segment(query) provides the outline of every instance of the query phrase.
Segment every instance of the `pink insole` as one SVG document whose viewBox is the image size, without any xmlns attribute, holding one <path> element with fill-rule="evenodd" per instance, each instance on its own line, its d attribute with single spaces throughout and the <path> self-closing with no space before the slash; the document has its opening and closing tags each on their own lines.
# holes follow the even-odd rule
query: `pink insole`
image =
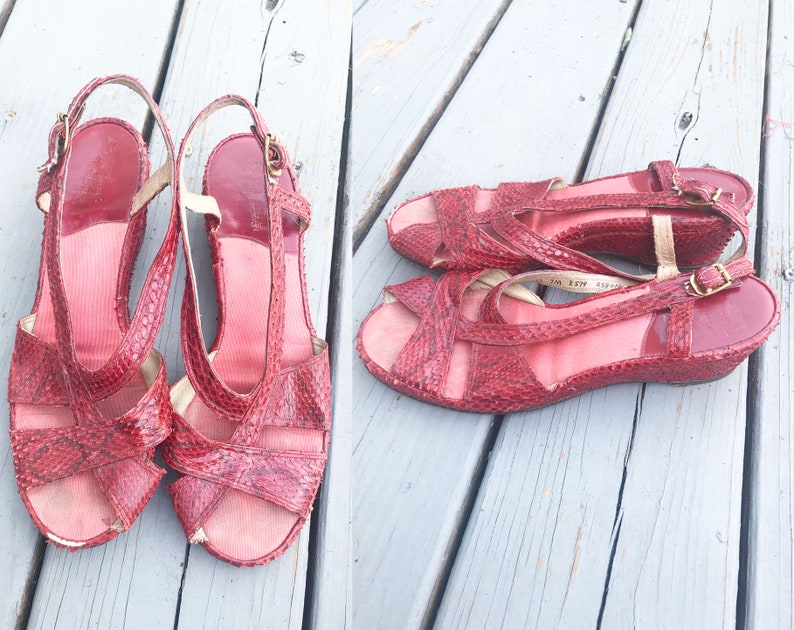
<svg viewBox="0 0 794 630">
<path fill-rule="evenodd" d="M 116 294 L 122 249 L 128 226 L 130 208 L 141 177 L 145 177 L 145 156 L 139 153 L 140 137 L 132 127 L 107 121 L 95 121 L 77 130 L 73 137 L 63 214 L 63 234 L 61 244 L 61 267 L 70 310 L 77 357 L 86 368 L 97 369 L 104 364 L 123 338 L 117 314 Z M 106 532 L 117 517 L 98 484 L 94 473 L 89 471 L 30 489 L 26 496 L 45 528 L 65 541 L 84 541 Z M 14 426 L 21 429 L 70 426 L 76 421 L 67 407 L 17 404 L 14 410 Z M 139 374 L 114 395 L 99 403 L 101 411 L 109 417 L 118 417 L 133 407 L 147 390 L 144 380 Z M 45 273 L 33 334 L 56 346 L 55 325 L 48 280 Z"/>
<path fill-rule="evenodd" d="M 221 286 L 224 292 L 219 298 L 223 314 L 222 332 L 215 345 L 217 352 L 212 362 L 216 373 L 229 387 L 241 393 L 248 393 L 259 383 L 264 374 L 271 281 L 269 238 L 267 230 L 267 204 L 262 178 L 264 167 L 262 151 L 255 138 L 247 134 L 228 138 L 214 151 L 206 167 L 206 193 L 216 198 L 223 218 L 218 233 L 219 258 L 223 261 Z M 209 544 L 226 555 L 242 560 L 258 559 L 276 549 L 289 535 L 299 520 L 297 515 L 282 507 L 237 490 L 228 490 L 217 508 L 203 525 Z M 282 224 L 285 231 L 286 265 L 285 324 L 282 366 L 288 366 L 313 357 L 311 334 L 304 311 L 298 244 L 297 221 L 285 213 Z M 322 452 L 325 443 L 321 432 L 307 429 L 269 427 L 262 431 L 255 445 L 264 448 L 310 452 Z M 186 410 L 185 417 L 203 435 L 216 440 L 227 440 L 237 427 L 237 422 L 217 416 L 196 396 Z"/>
<path fill-rule="evenodd" d="M 666 318 L 647 314 L 552 341 L 520 346 L 521 354 L 542 384 L 548 386 L 595 367 L 645 356 L 663 356 L 666 339 Z M 697 302 L 693 318 L 692 352 L 701 352 L 740 344 L 753 338 L 774 318 L 775 301 L 765 284 L 753 277 L 743 279 L 741 285 Z M 398 301 L 379 306 L 368 320 L 362 334 L 362 343 L 368 357 L 388 372 L 419 324 L 419 317 Z M 509 324 L 530 323 L 565 319 L 625 299 L 618 294 L 607 293 L 569 304 L 540 307 L 503 295 L 500 299 L 500 312 Z M 448 398 L 459 399 L 466 393 L 471 348 L 469 342 L 456 342 L 453 347 L 448 375 L 444 383 L 444 393 Z M 461 312 L 463 317 L 470 320 L 478 319 L 479 308 L 488 291 L 471 289 L 463 298 Z"/>
<path fill-rule="evenodd" d="M 656 175 L 649 171 L 641 171 L 635 173 L 587 182 L 548 192 L 546 199 L 557 200 L 590 195 L 647 192 L 660 191 Z M 538 212 L 530 211 L 517 215 L 520 221 L 541 235 L 552 237 L 578 225 L 605 220 L 604 210 L 595 209 L 572 212 Z M 396 234 L 412 224 L 429 224 L 438 222 L 437 210 L 432 196 L 428 195 L 399 207 L 389 219 L 390 229 Z M 739 180 L 719 171 L 714 170 L 685 168 L 678 171 L 685 177 L 709 182 L 723 190 L 723 194 L 733 194 L 735 203 L 740 207 L 747 201 L 748 192 Z M 476 194 L 475 212 L 483 212 L 491 208 L 497 190 L 483 189 Z M 633 218 L 649 216 L 650 212 L 647 208 L 609 209 L 609 218 Z M 704 216 L 702 209 L 684 210 L 671 211 L 674 216 L 695 218 Z M 449 256 L 443 248 L 435 254 L 443 259 Z M 485 229 L 492 237 L 501 240 L 491 229 Z"/>
</svg>

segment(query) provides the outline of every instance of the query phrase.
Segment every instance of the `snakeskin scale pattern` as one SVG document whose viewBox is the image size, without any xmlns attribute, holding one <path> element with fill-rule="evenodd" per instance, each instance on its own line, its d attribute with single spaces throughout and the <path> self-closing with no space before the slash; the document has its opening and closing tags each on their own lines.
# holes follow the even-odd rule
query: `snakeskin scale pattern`
<svg viewBox="0 0 794 630">
<path fill-rule="evenodd" d="M 473 322 L 460 316 L 459 307 L 462 296 L 479 274 L 475 272 L 447 272 L 435 284 L 429 276 L 387 288 L 388 293 L 414 312 L 420 320 L 413 334 L 388 372 L 367 356 L 362 335 L 370 317 L 361 324 L 357 347 L 362 360 L 374 376 L 394 389 L 418 399 L 454 409 L 493 413 L 504 413 L 546 405 L 609 384 L 641 380 L 674 382 L 705 380 L 727 374 L 760 345 L 777 324 L 780 308 L 778 302 L 775 318 L 760 334 L 744 344 L 693 354 L 690 348 L 694 300 L 705 299 L 693 293 L 686 273 L 665 281 L 652 280 L 640 285 L 612 290 L 611 295 L 624 294 L 631 297 L 568 318 L 530 324 L 508 324 L 497 310 L 498 297 L 515 278 L 507 280 L 491 290 L 481 304 L 478 318 Z M 549 342 L 636 316 L 650 313 L 670 313 L 667 325 L 667 350 L 664 356 L 652 356 L 623 361 L 590 369 L 548 386 L 542 384 L 516 348 L 528 344 Z M 469 342 L 471 346 L 468 381 L 462 398 L 449 398 L 443 390 L 451 348 L 458 341 Z M 741 258 L 726 265 L 735 286 L 754 271 L 745 258 Z M 529 273 L 525 281 L 533 281 Z"/>
<path fill-rule="evenodd" d="M 651 217 L 609 218 L 608 209 L 645 207 L 672 210 L 693 210 L 692 201 L 711 204 L 717 190 L 713 185 L 684 178 L 670 161 L 652 162 L 649 168 L 656 174 L 663 189 L 659 192 L 601 194 L 563 199 L 546 199 L 548 192 L 554 181 L 503 183 L 498 186 L 492 208 L 482 212 L 475 212 L 475 199 L 480 187 L 472 186 L 434 191 L 429 194 L 436 205 L 438 224 L 412 224 L 396 233 L 389 227 L 389 240 L 393 248 L 404 256 L 424 265 L 444 270 L 467 270 L 500 268 L 515 272 L 544 264 L 555 268 L 584 270 L 592 266 L 594 274 L 600 263 L 578 252 L 599 251 L 626 255 L 651 264 L 655 261 Z M 733 223 L 749 212 L 755 198 L 751 193 L 740 209 L 724 194 L 714 204 L 720 208 L 703 207 L 703 217 L 672 216 L 678 260 L 683 266 L 698 266 L 715 260 L 734 232 Z M 584 223 L 549 237 L 542 236 L 517 219 L 515 215 L 528 211 L 569 212 L 603 208 L 606 214 L 603 220 Z M 449 258 L 441 261 L 434 260 L 434 254 L 443 246 Z M 489 226 L 504 242 L 498 240 L 483 230 Z"/>
<path fill-rule="evenodd" d="M 252 566 L 265 563 L 283 552 L 295 539 L 308 516 L 320 484 L 327 457 L 327 445 L 331 422 L 331 393 L 328 353 L 326 345 L 311 358 L 295 365 L 283 366 L 281 360 L 284 337 L 284 304 L 286 291 L 306 291 L 303 255 L 303 229 L 299 235 L 300 287 L 285 286 L 285 270 L 282 213 L 289 213 L 300 220 L 304 229 L 310 222 L 310 206 L 297 187 L 297 177 L 286 150 L 279 144 L 279 151 L 297 189 L 290 191 L 262 175 L 266 191 L 272 279 L 264 376 L 252 392 L 243 395 L 229 388 L 215 373 L 202 337 L 194 275 L 187 242 L 184 238 L 187 266 L 186 283 L 182 306 L 182 345 L 187 377 L 196 394 L 208 408 L 223 418 L 237 422 L 235 431 L 226 442 L 211 441 L 195 431 L 186 420 L 174 412 L 174 431 L 163 445 L 163 455 L 167 463 L 184 475 L 168 487 L 175 510 L 189 540 L 203 542 L 196 534 L 230 489 L 238 490 L 288 509 L 296 515 L 297 522 L 289 537 L 266 557 L 249 561 L 229 557 L 207 544 L 208 550 L 221 559 L 239 566 Z M 311 429 L 323 432 L 323 451 L 314 453 L 259 448 L 255 444 L 266 427 Z M 230 95 L 216 100 L 198 115 L 187 134 L 177 161 L 179 170 L 187 140 L 193 129 L 213 111 L 228 104 L 243 105 L 252 116 L 254 136 L 266 138 L 268 131 L 257 110 L 246 98 Z M 224 262 L 215 232 L 217 221 L 209 218 L 206 223 L 219 303 L 219 339 L 224 326 L 240 326 L 246 322 L 225 322 L 222 286 Z M 306 321 L 311 321 L 307 310 Z"/>
<path fill-rule="evenodd" d="M 49 158 L 40 177 L 36 198 L 49 192 L 51 203 L 41 209 L 46 212 L 37 304 L 42 294 L 42 282 L 49 282 L 57 341 L 54 347 L 29 333 L 19 324 L 10 370 L 8 396 L 11 407 L 11 441 L 19 492 L 36 526 L 45 534 L 49 533 L 28 500 L 25 490 L 82 472 L 91 471 L 121 523 L 90 540 L 74 543 L 84 548 L 105 542 L 130 527 L 154 492 L 164 471 L 150 461 L 154 449 L 171 431 L 171 413 L 166 372 L 161 356 L 155 355 L 160 367 L 150 387 L 136 405 L 119 418 L 107 417 L 101 410 L 101 402 L 140 374 L 140 368 L 153 352 L 152 348 L 164 314 L 167 294 L 174 268 L 178 236 L 175 200 L 163 242 L 147 275 L 132 319 L 129 314 L 129 292 L 132 270 L 144 235 L 146 207 L 130 219 L 121 254 L 116 309 L 116 315 L 124 337 L 106 364 L 91 372 L 76 358 L 68 300 L 60 265 L 64 184 L 72 151 L 69 144 L 62 153 L 58 151 L 59 138 L 65 136 L 65 123 L 59 119 L 50 132 Z M 137 80 L 124 74 L 95 79 L 82 89 L 69 106 L 68 115 L 71 125 L 77 127 L 87 97 L 99 86 L 106 84 L 124 85 L 140 95 L 152 109 L 173 166 L 173 144 L 155 102 Z M 68 407 L 75 420 L 73 426 L 42 429 L 18 429 L 15 425 L 15 411 L 18 404 Z"/>
<path fill-rule="evenodd" d="M 107 418 L 94 414 L 73 426 L 41 429 L 11 429 L 10 434 L 19 489 L 24 490 L 78 473 L 94 469 L 150 451 L 170 434 L 170 406 L 165 372 L 162 365 L 153 385 L 133 409 L 118 418 Z"/>
</svg>

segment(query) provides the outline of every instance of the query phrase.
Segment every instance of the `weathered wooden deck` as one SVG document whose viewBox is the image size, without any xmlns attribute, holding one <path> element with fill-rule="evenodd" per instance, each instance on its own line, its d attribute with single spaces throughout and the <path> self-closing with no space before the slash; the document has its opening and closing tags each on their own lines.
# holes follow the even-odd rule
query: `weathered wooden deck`
<svg viewBox="0 0 794 630">
<path fill-rule="evenodd" d="M 307 239 L 307 268 L 314 325 L 332 341 L 336 415 L 328 471 L 312 520 L 290 552 L 265 568 L 236 569 L 187 544 L 162 487 L 131 531 L 105 546 L 73 554 L 43 544 L 17 496 L 7 436 L 0 431 L 0 626 L 40 628 L 384 628 L 794 628 L 794 446 L 791 425 L 794 254 L 792 201 L 794 97 L 794 7 L 778 0 L 737 5 L 726 0 L 614 0 L 608 3 L 516 0 L 353 0 L 351 142 L 343 138 L 351 31 L 351 1 L 208 2 L 176 0 L 118 3 L 0 0 L 0 167 L 4 205 L 0 217 L 0 361 L 8 366 L 16 320 L 33 304 L 42 222 L 32 200 L 53 116 L 93 76 L 121 72 L 136 75 L 156 93 L 177 142 L 198 110 L 216 96 L 233 91 L 251 97 L 303 167 L 300 182 L 315 211 Z M 375 380 L 352 354 L 352 332 L 377 301 L 383 286 L 425 273 L 389 249 L 382 220 L 400 200 L 438 187 L 562 176 L 573 181 L 634 169 L 665 157 L 683 165 L 709 164 L 742 173 L 757 189 L 755 265 L 777 291 L 783 306 L 782 323 L 761 351 L 725 380 L 696 386 L 617 385 L 538 411 L 497 417 L 447 411 L 400 396 Z M 184 275 L 179 266 L 159 343 L 173 379 L 179 376 L 179 304 Z M 165 224 L 162 202 L 151 208 L 146 254 L 151 259 Z M 144 120 L 144 109 L 109 92 L 97 105 Z M 347 280 L 349 232 L 354 235 L 353 289 Z M 196 261 L 198 274 L 208 271 L 206 259 Z"/>
<path fill-rule="evenodd" d="M 347 286 L 341 270 L 350 264 L 344 222 L 337 220 L 339 182 L 344 168 L 343 128 L 346 119 L 351 31 L 351 2 L 279 0 L 216 3 L 193 0 L 64 3 L 53 0 L 0 0 L 0 169 L 2 173 L 0 331 L 0 358 L 6 378 L 16 322 L 33 304 L 43 221 L 33 202 L 37 179 L 36 167 L 46 155 L 47 135 L 58 111 L 65 110 L 75 93 L 92 77 L 122 72 L 139 77 L 158 99 L 177 143 L 201 108 L 216 97 L 233 91 L 255 100 L 269 126 L 282 136 L 294 160 L 302 163 L 301 187 L 313 204 L 313 221 L 306 240 L 308 282 L 313 319 L 319 334 L 345 353 L 333 355 L 333 381 L 350 381 L 350 307 L 341 297 Z M 17 495 L 7 433 L 1 431 L 0 518 L 0 628 L 345 628 L 350 623 L 350 391 L 337 387 L 329 466 L 311 521 L 290 551 L 266 567 L 239 569 L 216 560 L 199 547 L 188 547 L 163 484 L 132 530 L 106 545 L 75 554 L 44 545 Z M 179 261 L 168 312 L 157 346 L 165 354 L 172 381 L 183 373 L 179 352 L 179 314 L 184 272 Z M 144 123 L 144 106 L 112 89 L 94 98 L 97 110 Z M 151 207 L 145 253 L 150 261 L 162 235 L 168 208 L 161 202 Z M 208 254 L 197 258 L 197 272 L 210 282 Z M 163 156 L 162 142 L 152 139 L 153 164 Z M 8 407 L 2 395 L 2 415 L 7 418 Z"/>
<path fill-rule="evenodd" d="M 743 174 L 760 193 L 751 218 L 758 234 L 752 257 L 761 276 L 774 286 L 784 306 L 781 325 L 761 350 L 726 379 L 682 388 L 658 384 L 612 386 L 538 411 L 497 417 L 447 411 L 397 394 L 374 379 L 357 360 L 353 367 L 353 440 L 354 628 L 794 628 L 792 380 L 792 325 L 790 311 L 794 263 L 792 204 L 794 91 L 794 10 L 791 3 L 771 0 L 738 4 L 723 0 L 625 0 L 576 2 L 512 0 L 356 0 L 353 7 L 353 105 L 348 197 L 354 224 L 354 327 L 379 301 L 382 287 L 426 273 L 389 249 L 383 220 L 398 202 L 436 188 L 561 177 L 574 181 L 643 168 L 653 159 L 671 159 L 682 165 L 713 165 Z"/>
</svg>

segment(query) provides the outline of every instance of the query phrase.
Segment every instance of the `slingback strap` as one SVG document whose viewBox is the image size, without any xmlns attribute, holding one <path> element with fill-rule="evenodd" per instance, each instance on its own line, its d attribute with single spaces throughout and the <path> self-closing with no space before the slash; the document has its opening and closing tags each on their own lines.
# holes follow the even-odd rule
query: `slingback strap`
<svg viewBox="0 0 794 630">
<path fill-rule="evenodd" d="M 170 135 L 155 101 L 136 79 L 126 75 L 114 75 L 93 80 L 78 93 L 64 116 L 60 116 L 50 135 L 52 166 L 41 175 L 50 182 L 50 199 L 46 209 L 44 249 L 55 317 L 56 333 L 59 353 L 72 382 L 79 381 L 93 400 L 105 398 L 118 390 L 135 376 L 152 348 L 164 315 L 168 292 L 175 264 L 178 233 L 175 193 L 172 201 L 169 221 L 162 244 L 146 276 L 136 308 L 124 337 L 105 364 L 96 370 L 87 370 L 77 359 L 74 344 L 71 316 L 60 264 L 60 251 L 64 188 L 71 151 L 71 130 L 78 125 L 86 100 L 97 87 L 108 84 L 122 85 L 142 97 L 149 108 L 164 138 L 167 154 L 166 163 L 142 186 L 130 211 L 135 212 L 152 197 L 174 181 L 174 150 Z"/>
<path fill-rule="evenodd" d="M 671 162 L 653 162 L 649 168 L 656 171 L 663 185 L 668 184 L 674 192 L 674 197 L 665 192 L 669 199 L 678 199 L 683 205 L 708 207 L 710 211 L 731 223 L 741 238 L 739 246 L 724 263 L 699 268 L 690 278 L 689 286 L 694 293 L 705 296 L 730 286 L 731 278 L 738 278 L 752 272 L 752 265 L 746 257 L 749 229 L 747 215 L 727 196 L 711 184 L 683 178 Z M 522 223 L 511 213 L 495 215 L 492 224 L 496 232 L 519 246 L 521 250 L 548 266 L 558 269 L 618 276 L 626 279 L 647 280 L 647 276 L 630 274 L 614 268 L 589 255 L 559 244 L 536 233 Z M 657 278 L 671 278 L 678 274 L 675 257 L 671 219 L 665 216 L 653 216 L 655 251 L 657 259 Z M 597 195 L 587 198 L 591 201 L 582 207 L 601 207 L 609 201 L 605 197 L 611 197 L 608 207 L 623 207 L 634 205 L 654 205 L 650 203 L 633 203 L 629 200 L 661 193 L 638 193 L 621 195 Z M 575 199 L 552 203 L 557 212 L 575 209 L 571 204 Z M 543 203 L 533 204 L 533 209 L 553 210 L 551 206 L 540 208 Z"/>
<path fill-rule="evenodd" d="M 259 401 L 267 400 L 281 361 L 284 319 L 285 269 L 281 205 L 272 201 L 279 196 L 284 197 L 272 166 L 267 166 L 276 155 L 271 150 L 277 151 L 280 167 L 295 175 L 283 146 L 274 142 L 262 140 L 271 137 L 265 124 L 255 106 L 242 96 L 228 95 L 219 98 L 204 109 L 192 123 L 182 143 L 177 159 L 177 171 L 179 180 L 180 216 L 187 269 L 186 282 L 182 306 L 182 342 L 185 367 L 198 395 L 209 408 L 223 416 L 241 420 L 250 406 L 256 407 Z M 264 375 L 258 385 L 249 394 L 238 394 L 222 381 L 213 368 L 201 334 L 201 323 L 197 297 L 198 293 L 187 230 L 187 210 L 197 206 L 199 212 L 217 213 L 218 220 L 222 222 L 222 213 L 212 197 L 197 195 L 187 190 L 183 173 L 185 154 L 197 129 L 212 113 L 231 105 L 242 106 L 252 117 L 254 134 L 260 141 L 266 165 L 262 183 L 266 192 L 272 280 L 268 318 L 266 351 L 263 365 Z"/>
<path fill-rule="evenodd" d="M 494 288 L 483 303 L 481 313 L 481 321 L 476 324 L 464 321 L 458 327 L 459 338 L 494 345 L 509 345 L 517 343 L 530 343 L 562 338 L 610 323 L 620 321 L 703 297 L 692 293 L 686 273 L 668 280 L 652 280 L 653 289 L 638 295 L 629 300 L 603 306 L 596 310 L 567 318 L 529 324 L 507 324 L 500 314 L 498 306 L 501 295 L 518 283 L 528 282 L 560 287 L 570 291 L 584 293 L 600 293 L 613 290 L 631 290 L 631 284 L 626 284 L 623 278 L 556 271 L 533 271 L 511 277 Z M 750 268 L 736 274 L 734 281 L 751 274 L 754 270 Z"/>
<path fill-rule="evenodd" d="M 458 263 L 479 268 L 489 268 L 500 265 L 510 267 L 519 264 L 527 257 L 554 268 L 601 273 L 620 273 L 592 257 L 541 235 L 521 221 L 517 215 L 530 211 L 557 213 L 642 207 L 674 208 L 690 210 L 697 206 L 728 220 L 738 227 L 747 222 L 743 209 L 737 206 L 733 196 L 706 182 L 683 177 L 671 161 L 659 161 L 650 163 L 649 169 L 657 174 L 661 191 L 587 195 L 558 199 L 548 199 L 548 192 L 568 187 L 559 177 L 539 182 L 498 184 L 491 209 L 475 212 L 476 196 L 481 189 L 473 186 L 430 192 L 438 210 L 438 230 L 428 225 L 413 225 L 390 237 L 398 250 L 414 251 L 410 241 L 422 242 L 424 251 L 417 253 L 418 258 L 431 266 L 436 263 L 431 253 L 443 245 Z M 489 223 L 501 241 L 486 233 L 479 226 Z"/>
</svg>

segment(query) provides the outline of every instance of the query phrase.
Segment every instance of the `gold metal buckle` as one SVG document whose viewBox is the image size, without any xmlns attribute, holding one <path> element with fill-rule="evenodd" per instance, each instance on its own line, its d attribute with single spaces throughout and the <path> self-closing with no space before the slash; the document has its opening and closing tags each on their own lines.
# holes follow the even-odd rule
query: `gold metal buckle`
<svg viewBox="0 0 794 630">
<path fill-rule="evenodd" d="M 57 115 L 57 121 L 63 123 L 64 127 L 63 131 L 56 136 L 56 144 L 55 148 L 57 155 L 63 155 L 70 139 L 70 122 L 68 114 L 60 112 Z"/>
<path fill-rule="evenodd" d="M 714 191 L 711 197 L 708 201 L 704 201 L 700 200 L 694 195 L 690 193 L 684 193 L 684 199 L 685 203 L 692 206 L 713 206 L 722 194 L 722 189 L 718 188 Z"/>
<path fill-rule="evenodd" d="M 689 277 L 688 286 L 697 295 L 702 297 L 712 295 L 729 287 L 732 283 L 732 279 L 730 275 L 723 265 L 718 263 L 712 265 L 721 275 L 725 282 L 716 288 L 710 288 L 706 289 L 699 285 L 696 278 L 696 273 L 694 273 Z"/>
<path fill-rule="evenodd" d="M 272 179 L 277 180 L 280 176 L 286 162 L 285 157 L 282 152 L 283 150 L 277 135 L 268 133 L 263 138 L 258 128 L 252 124 L 250 128 L 256 138 L 261 142 L 264 149 L 266 170 L 268 174 Z M 274 157 L 270 157 L 272 152 Z"/>
<path fill-rule="evenodd" d="M 283 168 L 284 160 L 282 155 L 278 136 L 271 134 L 267 134 L 264 141 L 265 158 L 267 171 L 270 177 L 277 180 L 281 175 Z M 276 158 L 271 158 L 271 150 Z"/>
<path fill-rule="evenodd" d="M 53 152 L 47 162 L 36 168 L 39 173 L 50 172 L 53 167 L 58 163 L 58 158 L 65 153 L 70 137 L 70 125 L 69 116 L 61 112 L 57 113 L 57 122 L 63 124 L 63 129 L 56 134 L 54 142 Z"/>
</svg>

